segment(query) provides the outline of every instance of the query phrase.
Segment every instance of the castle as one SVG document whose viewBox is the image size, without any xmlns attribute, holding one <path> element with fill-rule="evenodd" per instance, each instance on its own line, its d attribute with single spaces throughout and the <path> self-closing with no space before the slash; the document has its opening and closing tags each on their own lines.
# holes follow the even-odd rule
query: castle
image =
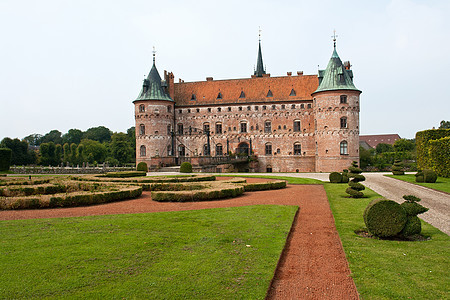
<svg viewBox="0 0 450 300">
<path fill-rule="evenodd" d="M 341 171 L 349 166 L 352 161 L 359 161 L 359 97 L 361 93 L 353 83 L 353 75 L 349 62 L 342 63 L 336 51 L 336 38 L 333 53 L 325 70 L 319 70 L 318 75 L 304 75 L 302 71 L 294 75 L 288 71 L 287 76 L 271 77 L 264 68 L 260 40 L 256 68 L 251 78 L 222 80 L 215 80 L 207 76 L 206 81 L 174 83 L 174 73 L 165 71 L 162 81 L 155 64 L 155 54 L 153 54 L 153 65 L 136 100 L 134 99 L 136 128 L 136 163 L 145 162 L 151 168 L 168 165 L 174 165 L 186 160 L 198 165 L 210 163 L 216 161 L 216 171 L 227 171 L 227 160 L 235 154 L 253 155 L 252 171 L 261 172 L 322 172 Z"/>
</svg>

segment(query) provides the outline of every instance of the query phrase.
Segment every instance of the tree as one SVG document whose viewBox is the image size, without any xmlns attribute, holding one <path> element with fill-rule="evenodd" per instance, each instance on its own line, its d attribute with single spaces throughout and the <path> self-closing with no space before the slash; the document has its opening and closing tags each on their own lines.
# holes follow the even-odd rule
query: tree
<svg viewBox="0 0 450 300">
<path fill-rule="evenodd" d="M 415 143 L 413 140 L 403 139 L 399 139 L 394 142 L 394 148 L 395 152 L 400 152 L 413 151 L 415 148 Z"/>
<path fill-rule="evenodd" d="M 79 143 L 81 142 L 84 132 L 78 129 L 70 129 L 67 133 L 62 136 L 63 140 L 63 143 L 68 143 L 69 145 L 72 143 L 80 144 Z"/>
<path fill-rule="evenodd" d="M 40 148 L 40 164 L 46 166 L 50 165 L 51 166 L 55 166 L 59 164 L 59 160 L 56 156 L 56 146 L 54 142 L 49 142 L 47 143 L 41 143 Z"/>
<path fill-rule="evenodd" d="M 379 143 L 376 147 L 376 153 L 378 154 L 386 152 L 392 152 L 394 151 L 394 147 L 392 145 L 384 143 Z"/>
<path fill-rule="evenodd" d="M 41 141 L 41 143 L 47 143 L 52 142 L 55 144 L 62 144 L 63 142 L 62 138 L 62 134 L 60 131 L 56 130 L 53 130 L 48 133 L 44 135 Z"/>
<path fill-rule="evenodd" d="M 450 121 L 446 121 L 442 120 L 440 123 L 439 129 L 450 129 Z"/>
<path fill-rule="evenodd" d="M 107 149 L 105 145 L 100 143 L 100 142 L 87 139 L 83 139 L 80 144 L 84 146 L 83 155 L 86 161 L 90 163 L 91 164 L 95 163 L 104 162 L 105 159 L 108 153 L 107 154 Z"/>
<path fill-rule="evenodd" d="M 103 126 L 99 126 L 97 127 L 89 128 L 83 135 L 83 139 L 89 139 L 101 142 L 107 142 L 111 141 L 111 137 L 112 133 L 109 129 Z"/>
<path fill-rule="evenodd" d="M 73 143 L 70 146 L 70 152 L 69 161 L 72 165 L 76 165 L 77 163 L 77 144 Z"/>
<path fill-rule="evenodd" d="M 12 152 L 11 149 L 7 148 L 0 148 L 0 172 L 7 171 L 9 170 L 10 166 Z"/>
<path fill-rule="evenodd" d="M 70 147 L 69 143 L 65 143 L 63 146 L 63 162 L 66 163 L 70 161 L 70 157 L 71 153 L 70 152 Z"/>
<path fill-rule="evenodd" d="M 41 143 L 43 136 L 40 134 L 31 134 L 22 139 L 22 141 L 26 141 L 29 145 L 34 146 L 39 146 Z"/>
<path fill-rule="evenodd" d="M 129 140 L 128 136 L 124 133 L 114 133 L 112 136 L 112 141 L 110 145 L 110 151 L 113 158 L 117 159 L 120 164 L 131 162 L 133 161 L 133 157 L 134 153 L 131 143 Z"/>
<path fill-rule="evenodd" d="M 373 165 L 373 153 L 376 151 L 373 149 L 366 149 L 360 146 L 359 148 L 360 160 L 360 165 L 362 169 L 364 169 L 369 166 Z"/>
<path fill-rule="evenodd" d="M 16 165 L 25 165 L 32 164 L 36 162 L 36 155 L 33 150 L 28 150 L 28 143 L 25 141 L 21 141 L 18 139 L 13 139 L 6 137 L 8 138 L 4 138 L 0 144 L 0 148 L 7 148 L 11 149 L 12 153 L 11 160 L 11 164 Z"/>
</svg>

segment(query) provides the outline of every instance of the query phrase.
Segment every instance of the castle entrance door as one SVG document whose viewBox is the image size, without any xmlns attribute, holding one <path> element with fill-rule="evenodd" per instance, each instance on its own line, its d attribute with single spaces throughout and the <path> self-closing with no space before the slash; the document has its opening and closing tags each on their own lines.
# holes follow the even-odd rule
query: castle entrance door
<svg viewBox="0 0 450 300">
<path fill-rule="evenodd" d="M 249 147 L 248 143 L 244 142 L 242 143 L 240 143 L 237 150 L 239 151 L 236 151 L 240 154 L 247 155 L 248 157 L 249 153 Z"/>
</svg>

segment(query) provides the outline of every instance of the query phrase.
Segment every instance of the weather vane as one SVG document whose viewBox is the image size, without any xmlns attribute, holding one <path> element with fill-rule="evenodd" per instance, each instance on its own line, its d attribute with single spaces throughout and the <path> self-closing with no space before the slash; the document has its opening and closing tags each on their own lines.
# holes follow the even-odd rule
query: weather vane
<svg viewBox="0 0 450 300">
<path fill-rule="evenodd" d="M 152 50 L 153 56 L 153 62 L 155 62 L 155 57 L 156 53 L 155 46 L 153 46 L 153 52 Z"/>
<path fill-rule="evenodd" d="M 259 41 L 261 41 L 261 33 L 262 31 L 259 25 L 259 31 L 258 29 L 259 33 Z"/>
<path fill-rule="evenodd" d="M 334 47 L 336 47 L 336 39 L 338 36 L 336 34 L 336 30 L 333 30 L 333 36 L 332 36 L 334 44 Z"/>
</svg>

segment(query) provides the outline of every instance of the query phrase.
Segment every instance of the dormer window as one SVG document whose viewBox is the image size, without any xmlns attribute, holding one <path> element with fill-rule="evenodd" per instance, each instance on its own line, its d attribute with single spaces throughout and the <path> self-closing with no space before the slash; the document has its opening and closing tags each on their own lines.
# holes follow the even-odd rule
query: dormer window
<svg viewBox="0 0 450 300">
<path fill-rule="evenodd" d="M 296 93 L 294 89 L 291 89 L 291 91 L 289 95 L 290 96 L 296 96 Z"/>
<path fill-rule="evenodd" d="M 273 94 L 271 90 L 269 88 L 269 90 L 266 97 L 273 97 Z"/>
<path fill-rule="evenodd" d="M 242 90 L 239 97 L 240 98 L 245 98 L 245 94 Z"/>
<path fill-rule="evenodd" d="M 192 94 L 191 99 L 192 101 L 196 100 L 196 95 L 194 94 Z"/>
<path fill-rule="evenodd" d="M 217 96 L 217 99 L 222 99 L 223 97 L 220 91 Z"/>
</svg>

